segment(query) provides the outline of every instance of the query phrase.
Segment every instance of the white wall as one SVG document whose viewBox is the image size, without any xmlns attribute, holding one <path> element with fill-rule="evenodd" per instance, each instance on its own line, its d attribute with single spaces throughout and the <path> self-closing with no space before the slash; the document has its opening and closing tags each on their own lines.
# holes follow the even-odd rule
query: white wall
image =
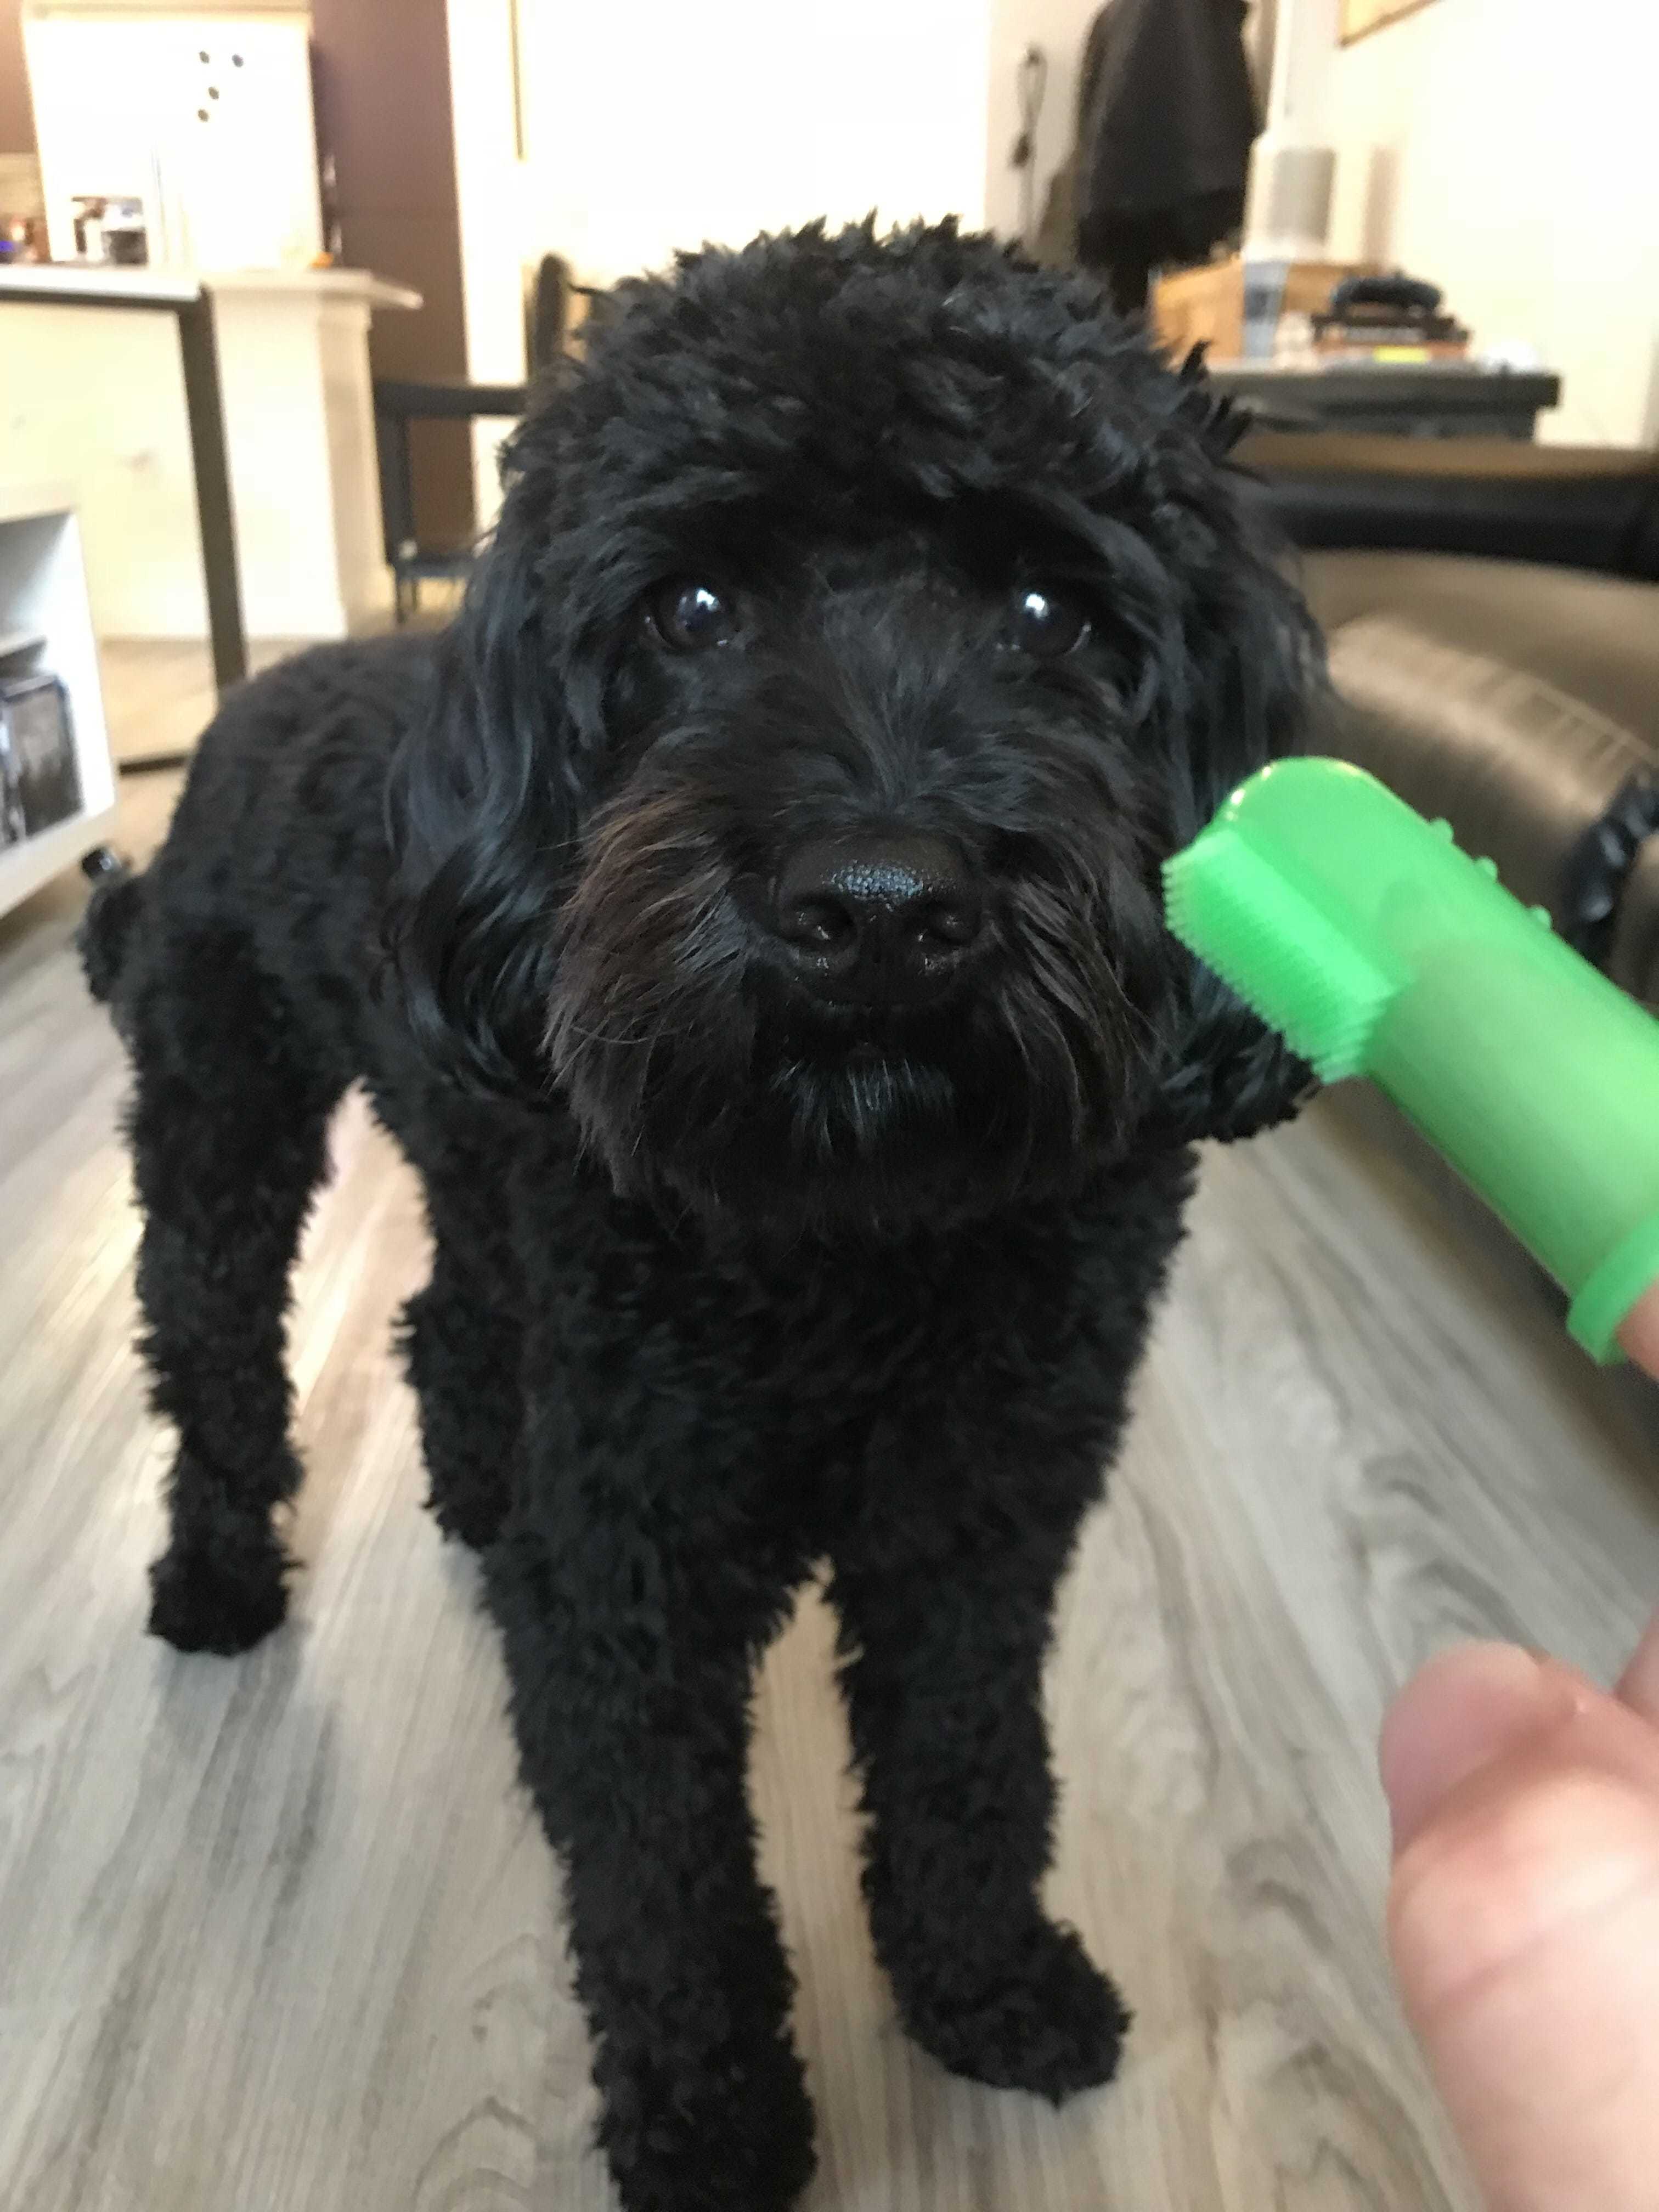
<svg viewBox="0 0 1659 2212">
<path fill-rule="evenodd" d="M 1564 406 L 1540 419 L 1540 434 L 1556 441 L 1636 443 L 1659 441 L 1659 155 L 1655 117 L 1659 89 L 1659 11 L 1647 0 L 1437 0 L 1431 6 L 1343 50 L 1331 73 L 1332 125 L 1340 151 L 1332 246 L 1340 257 L 1369 250 L 1443 286 L 1449 306 L 1484 343 L 1517 338 L 1534 343 L 1564 379 Z"/>
<path fill-rule="evenodd" d="M 703 9 L 674 0 L 518 0 L 520 99 L 526 159 L 520 161 L 514 98 L 512 0 L 447 0 L 469 374 L 479 380 L 516 380 L 525 374 L 523 277 L 545 252 L 562 253 L 581 281 L 604 285 L 708 240 L 730 244 L 822 216 L 841 223 L 876 210 L 884 222 L 957 213 L 975 227 L 986 222 L 987 46 L 992 0 L 722 0 Z M 481 527 L 492 520 L 498 500 L 495 450 L 504 425 L 475 426 L 475 487 Z"/>
<path fill-rule="evenodd" d="M 450 77 L 463 287 L 463 313 L 468 374 L 476 382 L 521 381 L 526 372 L 523 270 L 544 249 L 534 235 L 527 171 L 520 161 L 515 114 L 512 0 L 447 0 Z M 501 495 L 496 450 L 509 425 L 482 419 L 472 425 L 475 512 L 481 532 L 493 524 Z M 522 12 L 532 1 L 519 0 Z"/>
<path fill-rule="evenodd" d="M 874 207 L 884 222 L 957 212 L 975 226 L 985 221 L 988 0 L 733 0 L 702 7 L 675 0 L 520 0 L 525 95 L 531 155 L 524 221 L 528 248 L 562 252 L 581 275 L 600 282 L 666 262 L 675 247 L 744 240 L 757 232 L 823 216 L 854 221 Z M 453 12 L 475 0 L 450 0 Z"/>
<path fill-rule="evenodd" d="M 1040 222 L 1053 174 L 1073 149 L 1080 64 L 1085 40 L 1102 0 L 992 0 L 988 131 L 985 194 L 987 223 L 1011 240 L 1021 233 L 1021 173 L 1010 167 L 1008 156 L 1020 130 L 1018 88 L 1021 58 L 1030 45 L 1043 50 L 1048 70 L 1036 130 L 1032 224 Z"/>
</svg>

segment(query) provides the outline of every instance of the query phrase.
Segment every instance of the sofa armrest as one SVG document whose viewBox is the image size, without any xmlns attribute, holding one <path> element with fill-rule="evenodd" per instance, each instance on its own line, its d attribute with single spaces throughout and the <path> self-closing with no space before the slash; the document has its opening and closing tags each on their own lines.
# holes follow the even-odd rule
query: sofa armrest
<svg viewBox="0 0 1659 2212">
<path fill-rule="evenodd" d="M 1241 442 L 1237 457 L 1282 532 L 1302 548 L 1392 550 L 1486 556 L 1659 580 L 1659 454 L 1640 450 L 1553 447 L 1498 440 L 1417 440 L 1382 436 L 1256 432 Z"/>
</svg>

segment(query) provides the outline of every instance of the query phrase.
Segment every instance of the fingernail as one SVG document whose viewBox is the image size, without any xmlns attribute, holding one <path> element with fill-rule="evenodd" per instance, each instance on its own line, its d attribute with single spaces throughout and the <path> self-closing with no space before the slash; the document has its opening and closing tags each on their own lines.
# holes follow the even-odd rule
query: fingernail
<svg viewBox="0 0 1659 2212">
<path fill-rule="evenodd" d="M 1659 1726 L 1659 1613 L 1656 1613 L 1618 1685 L 1617 1694 L 1623 1702 L 1656 1726 Z"/>
<path fill-rule="evenodd" d="M 1573 1692 L 1565 1674 L 1513 1645 L 1471 1644 L 1442 1654 L 1422 1669 L 1401 1692 L 1384 1722 L 1379 1755 L 1380 1777 L 1390 1806 L 1395 1853 L 1403 1850 L 1458 1784 L 1501 1755 L 1565 1720 L 1574 1708 Z"/>
</svg>

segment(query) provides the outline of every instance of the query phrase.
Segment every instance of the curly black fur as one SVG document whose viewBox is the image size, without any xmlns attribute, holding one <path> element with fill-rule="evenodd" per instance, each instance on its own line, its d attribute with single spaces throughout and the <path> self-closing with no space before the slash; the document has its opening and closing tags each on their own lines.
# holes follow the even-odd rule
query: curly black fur
<svg viewBox="0 0 1659 2212">
<path fill-rule="evenodd" d="M 766 240 L 627 287 L 582 363 L 562 365 L 509 448 L 506 507 L 459 620 L 442 638 L 320 649 L 234 694 L 202 743 L 170 839 L 146 877 L 102 893 L 84 932 L 88 973 L 131 1043 L 146 1357 L 179 1441 L 152 1626 L 181 1649 L 242 1650 L 282 1618 L 286 1565 L 272 1517 L 297 1483 L 282 1352 L 288 1273 L 341 1091 L 361 1080 L 424 1179 L 435 1260 L 405 1326 L 437 1517 L 483 1553 L 526 1782 L 567 1863 L 579 1984 L 594 2028 L 604 2142 L 629 2212 L 763 2212 L 790 2203 L 811 2168 L 811 2117 L 787 2027 L 793 1983 L 755 1863 L 744 1765 L 752 1668 L 812 1564 L 827 1559 L 867 1828 L 865 1886 L 876 1941 L 910 2033 L 957 2071 L 1059 2097 L 1112 2074 L 1127 2015 L 1074 1937 L 1041 1911 L 1053 1797 L 1039 1692 L 1054 1588 L 1118 1438 L 1127 1389 L 1189 1191 L 1194 1139 L 1239 1134 L 1289 1111 L 1304 1074 L 1163 932 L 1158 868 L 1242 774 L 1295 740 L 1318 675 L 1306 617 L 1254 533 L 1223 461 L 1231 426 L 1081 284 L 942 226 L 877 240 L 868 228 Z M 824 989 L 778 921 L 780 872 L 811 840 L 920 836 L 963 873 L 983 924 L 936 990 L 877 1002 Z M 1041 658 L 1008 626 L 1011 594 L 1037 588 L 1089 619 L 1072 650 Z M 723 642 L 674 651 L 655 594 L 681 577 L 720 595 Z"/>
</svg>

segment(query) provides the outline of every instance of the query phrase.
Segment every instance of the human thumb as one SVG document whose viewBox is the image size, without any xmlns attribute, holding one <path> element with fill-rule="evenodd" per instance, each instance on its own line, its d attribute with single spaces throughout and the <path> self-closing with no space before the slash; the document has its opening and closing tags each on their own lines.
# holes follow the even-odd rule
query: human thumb
<svg viewBox="0 0 1659 2212">
<path fill-rule="evenodd" d="M 1659 2212 L 1659 1730 L 1574 1673 L 1509 1646 L 1469 1646 L 1433 1661 L 1404 1691 L 1385 1723 L 1380 1764 L 1394 1818 L 1395 1857 L 1389 1912 L 1390 1944 L 1404 2002 L 1491 2212 Z"/>
</svg>

